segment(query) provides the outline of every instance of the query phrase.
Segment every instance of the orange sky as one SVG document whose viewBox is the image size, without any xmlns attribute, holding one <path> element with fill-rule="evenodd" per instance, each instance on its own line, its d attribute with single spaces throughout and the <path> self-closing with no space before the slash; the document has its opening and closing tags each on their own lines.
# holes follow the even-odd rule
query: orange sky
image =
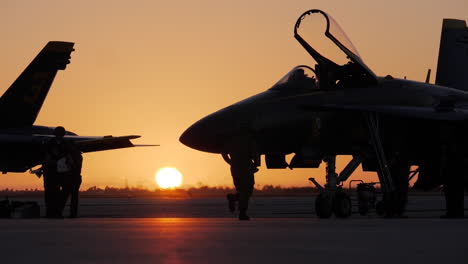
<svg viewBox="0 0 468 264">
<path fill-rule="evenodd" d="M 35 124 L 54 126 L 60 125 L 80 135 L 115 135 L 138 134 L 144 136 L 135 143 L 162 144 L 158 148 L 137 148 L 86 154 L 83 172 L 83 187 L 98 185 L 124 186 L 126 178 L 130 186 L 142 186 L 155 189 L 154 174 L 159 168 L 167 166 L 176 167 L 183 173 L 185 186 L 193 186 L 200 183 L 212 185 L 231 185 L 229 169 L 220 156 L 199 152 L 183 146 L 178 140 L 181 133 L 192 123 L 215 110 L 267 89 L 297 64 L 315 64 L 293 37 L 293 26 L 298 16 L 308 9 L 319 8 L 333 15 L 347 33 L 370 68 L 380 75 L 390 75 L 423 81 L 428 67 L 435 70 L 440 36 L 441 22 L 444 17 L 467 19 L 468 4 L 467 0 L 435 1 L 418 1 L 394 0 L 390 6 L 388 1 L 365 0 L 359 1 L 294 1 L 248 0 L 228 1 L 210 0 L 188 1 L 123 1 L 5 0 L 0 2 L 0 34 L 2 38 L 0 54 L 0 92 L 5 91 L 48 40 L 72 41 L 76 43 L 71 63 L 66 70 L 59 73 Z M 323 179 L 324 170 L 267 170 L 262 167 L 256 178 L 257 184 L 308 186 L 307 178 L 311 176 Z M 10 173 L 0 176 L 0 188 L 40 188 L 43 182 L 32 175 Z M 363 177 L 358 171 L 355 178 Z"/>
</svg>

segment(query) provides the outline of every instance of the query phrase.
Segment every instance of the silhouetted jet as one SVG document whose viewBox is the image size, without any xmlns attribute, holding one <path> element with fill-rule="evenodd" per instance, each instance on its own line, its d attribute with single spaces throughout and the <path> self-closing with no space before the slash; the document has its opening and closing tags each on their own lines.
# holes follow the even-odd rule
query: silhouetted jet
<svg viewBox="0 0 468 264">
<path fill-rule="evenodd" d="M 24 172 L 42 163 L 44 159 L 43 143 L 53 136 L 54 127 L 33 125 L 47 95 L 58 70 L 64 70 L 70 62 L 70 55 L 73 50 L 74 43 L 53 41 L 48 43 L 11 86 L 7 90 L 0 99 L 0 169 L 1 173 L 14 172 Z M 91 152 L 123 148 L 135 146 L 129 140 L 141 137 L 133 135 L 116 137 L 110 136 L 89 137 L 79 136 L 72 132 L 66 131 L 65 140 L 74 142 L 81 152 Z"/>
<path fill-rule="evenodd" d="M 390 75 L 379 77 L 365 64 L 354 46 L 332 17 L 320 10 L 309 10 L 300 16 L 295 25 L 294 36 L 316 62 L 314 68 L 304 65 L 296 67 L 268 90 L 209 115 L 194 124 L 181 135 L 180 141 L 187 146 L 202 151 L 221 154 L 231 167 L 231 171 L 238 194 L 229 196 L 231 209 L 234 202 L 239 202 L 240 219 L 246 219 L 247 201 L 253 189 L 253 176 L 260 163 L 261 154 L 265 156 L 266 167 L 272 169 L 317 168 L 322 161 L 326 162 L 326 183 L 316 201 L 316 212 L 319 217 L 328 218 L 334 213 L 337 217 L 348 217 L 351 213 L 351 201 L 339 187 L 361 163 L 364 171 L 377 171 L 384 194 L 383 205 L 387 216 L 397 216 L 403 213 L 406 206 L 410 166 L 419 166 L 418 188 L 428 189 L 444 184 L 447 202 L 447 217 L 463 217 L 463 183 L 467 175 L 468 147 L 468 33 L 465 21 L 444 18 L 442 33 L 436 85 L 425 83 L 394 78 Z M 335 169 L 335 159 L 337 155 L 352 155 L 353 159 L 339 175 Z M 285 158 L 287 154 L 295 154 L 289 162 Z"/>
</svg>

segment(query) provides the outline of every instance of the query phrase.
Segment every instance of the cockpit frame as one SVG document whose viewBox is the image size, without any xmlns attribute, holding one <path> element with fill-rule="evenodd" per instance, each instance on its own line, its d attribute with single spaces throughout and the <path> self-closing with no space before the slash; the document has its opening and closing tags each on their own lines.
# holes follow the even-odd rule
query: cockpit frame
<svg viewBox="0 0 468 264">
<path fill-rule="evenodd" d="M 298 65 L 290 71 L 274 85 L 269 90 L 290 93 L 295 93 L 295 94 L 308 92 L 319 91 L 319 84 L 317 76 L 314 69 L 309 66 L 305 65 Z"/>
<path fill-rule="evenodd" d="M 377 81 L 376 75 L 372 72 L 362 60 L 354 46 L 346 35 L 333 18 L 323 11 L 316 9 L 312 9 L 303 13 L 297 20 L 294 27 L 294 36 L 297 40 L 313 58 L 318 64 L 318 70 L 316 66 L 317 75 L 321 75 L 324 70 L 333 74 L 326 74 L 329 75 L 336 75 L 334 76 L 342 75 L 343 70 L 351 72 L 345 74 L 357 76 L 366 83 L 371 84 L 375 84 Z M 306 17 L 315 14 L 321 14 L 326 20 L 325 36 L 333 42 L 340 50 L 344 52 L 350 61 L 344 65 L 339 65 L 321 54 L 308 43 L 298 32 L 302 22 Z M 330 31 L 331 25 L 331 20 L 335 29 L 341 34 L 347 45 L 343 43 Z M 338 76 L 336 80 L 331 80 L 332 83 L 338 81 Z"/>
</svg>

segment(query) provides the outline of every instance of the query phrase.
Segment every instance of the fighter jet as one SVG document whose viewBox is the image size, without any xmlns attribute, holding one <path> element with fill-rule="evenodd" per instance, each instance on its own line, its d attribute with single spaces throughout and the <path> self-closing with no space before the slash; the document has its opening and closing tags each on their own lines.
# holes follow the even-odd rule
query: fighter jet
<svg viewBox="0 0 468 264">
<path fill-rule="evenodd" d="M 194 149 L 206 152 L 221 154 L 230 166 L 237 194 L 229 196 L 231 210 L 238 201 L 239 219 L 249 219 L 246 213 L 249 198 L 253 191 L 254 177 L 263 155 L 268 169 L 318 168 L 322 161 L 326 163 L 325 186 L 317 185 L 321 191 L 315 200 L 316 214 L 322 218 L 328 218 L 333 214 L 342 219 L 351 215 L 351 199 L 340 187 L 360 164 L 364 171 L 377 171 L 383 193 L 383 208 L 387 217 L 402 216 L 407 201 L 408 181 L 411 166 L 418 166 L 419 176 L 415 186 L 424 189 L 444 185 L 447 203 L 447 217 L 463 217 L 463 183 L 466 179 L 466 162 L 468 158 L 468 121 L 468 31 L 465 21 L 444 18 L 443 24 L 436 81 L 435 85 L 429 83 L 429 74 L 426 83 L 395 78 L 391 76 L 379 77 L 366 65 L 355 47 L 335 20 L 328 14 L 320 10 L 314 9 L 301 14 L 294 27 L 294 37 L 315 61 L 315 66 L 300 65 L 293 69 L 268 90 L 222 109 L 203 118 L 187 129 L 179 138 L 182 143 Z M 336 155 L 352 155 L 352 159 L 342 172 L 336 173 L 335 165 Z M 284 157 L 289 154 L 295 154 L 290 161 Z"/>
<path fill-rule="evenodd" d="M 8 172 L 24 172 L 44 162 L 44 143 L 54 136 L 55 127 L 33 125 L 38 115 L 58 70 L 64 70 L 70 62 L 70 56 L 74 49 L 74 43 L 66 42 L 51 41 L 42 49 L 36 57 L 6 91 L 0 99 L 0 170 L 4 175 Z M 73 142 L 80 151 L 84 153 L 115 149 L 132 147 L 136 146 L 129 140 L 138 138 L 141 136 L 132 135 L 115 137 L 111 136 L 100 136 L 94 137 L 79 136 L 71 131 L 67 131 L 63 140 Z"/>
</svg>

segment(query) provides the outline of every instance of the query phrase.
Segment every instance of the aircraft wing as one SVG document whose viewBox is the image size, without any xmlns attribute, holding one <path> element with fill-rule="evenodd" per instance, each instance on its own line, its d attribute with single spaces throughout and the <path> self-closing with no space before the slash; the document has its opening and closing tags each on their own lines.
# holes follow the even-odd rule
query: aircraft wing
<svg viewBox="0 0 468 264">
<path fill-rule="evenodd" d="M 310 105 L 304 104 L 299 106 L 299 108 L 305 111 L 348 111 L 371 112 L 380 113 L 411 118 L 454 121 L 468 120 L 468 108 L 456 107 L 441 108 L 435 107 L 413 106 L 385 105 L 348 105 L 328 104 Z"/>
<path fill-rule="evenodd" d="M 440 86 L 428 85 L 416 82 L 400 81 L 388 85 L 382 84 L 377 90 L 372 87 L 366 88 L 348 89 L 344 91 L 313 92 L 294 95 L 282 98 L 283 100 L 296 105 L 297 108 L 305 112 L 336 111 L 372 112 L 409 118 L 452 121 L 461 120 L 468 120 L 468 92 L 458 90 Z"/>
<path fill-rule="evenodd" d="M 76 136 L 66 138 L 68 139 L 75 142 L 75 143 L 81 151 L 85 153 L 88 152 L 92 152 L 108 150 L 115 149 L 132 147 L 136 146 L 129 140 L 138 138 L 141 136 L 125 136 L 115 137 L 109 136 L 93 138 L 89 138 Z"/>
<path fill-rule="evenodd" d="M 85 153 L 89 152 L 93 152 L 109 150 L 124 148 L 134 147 L 153 146 L 160 146 L 158 145 L 136 145 L 131 142 L 132 139 L 134 139 L 141 137 L 137 135 L 130 135 L 126 136 L 116 136 L 118 137 L 110 136 L 95 137 L 79 136 L 64 136 L 64 140 L 74 142 L 81 152 Z M 50 135 L 33 135 L 36 141 L 42 142 L 48 138 L 52 138 L 56 136 Z"/>
</svg>

